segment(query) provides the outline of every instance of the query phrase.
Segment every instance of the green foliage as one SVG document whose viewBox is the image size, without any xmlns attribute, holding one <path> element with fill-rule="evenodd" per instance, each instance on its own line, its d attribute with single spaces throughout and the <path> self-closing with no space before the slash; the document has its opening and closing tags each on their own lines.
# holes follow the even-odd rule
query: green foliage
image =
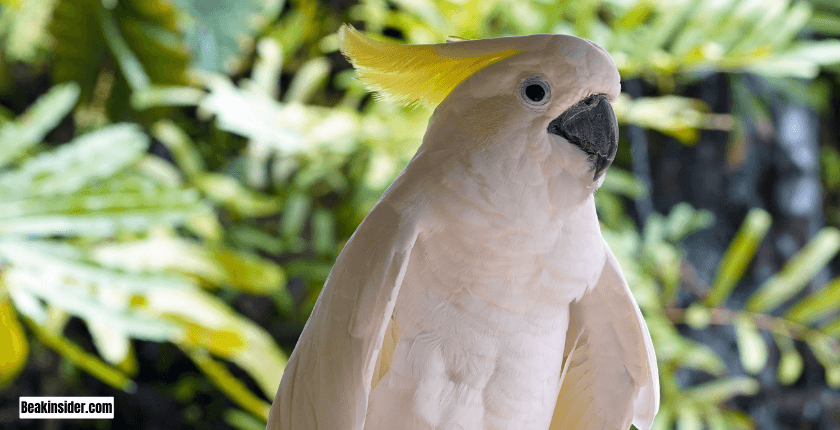
<svg viewBox="0 0 840 430">
<path fill-rule="evenodd" d="M 241 66 L 241 58 L 253 49 L 254 37 L 275 19 L 283 5 L 284 0 L 254 0 L 233 2 L 220 0 L 204 1 L 177 0 L 177 4 L 183 8 L 188 15 L 185 26 L 186 39 L 191 49 L 193 66 L 206 70 L 236 73 Z"/>
<path fill-rule="evenodd" d="M 831 227 L 825 228 L 785 265 L 779 273 L 760 286 L 751 296 L 743 310 L 733 310 L 722 307 L 735 285 L 741 278 L 771 223 L 770 215 L 759 209 L 753 209 L 748 215 L 719 265 L 712 288 L 700 290 L 701 298 L 687 309 L 678 309 L 666 301 L 661 305 L 668 319 L 648 319 L 649 324 L 663 324 L 684 323 L 696 330 L 703 330 L 711 324 L 734 326 L 741 364 L 746 373 L 757 375 L 767 366 L 770 346 L 761 332 L 770 332 L 781 357 L 776 371 L 778 380 L 783 385 L 793 384 L 802 376 L 803 360 L 793 341 L 800 341 L 809 346 L 826 371 L 826 380 L 831 387 L 840 387 L 840 338 L 835 328 L 837 321 L 821 322 L 822 318 L 840 310 L 840 302 L 837 298 L 840 282 L 840 277 L 834 280 L 822 290 L 804 297 L 792 304 L 781 318 L 767 314 L 802 292 L 814 275 L 836 255 L 840 246 L 839 232 Z M 715 402 L 705 406 L 713 406 L 735 395 L 751 395 L 757 393 L 758 385 L 751 378 L 741 378 L 730 384 L 723 379 L 710 383 L 718 387 L 713 392 L 730 394 L 714 398 Z M 659 359 L 668 362 L 669 356 L 659 331 L 650 326 Z M 686 390 L 678 400 L 695 403 L 704 402 L 703 396 L 697 396 L 698 391 L 705 392 L 695 387 Z M 700 408 L 702 419 L 712 426 L 717 411 Z M 677 410 L 683 406 L 663 399 L 663 408 Z M 674 363 L 684 367 L 689 362 L 679 357 Z M 669 420 L 673 417 L 667 413 L 658 417 L 657 421 Z M 716 368 L 705 370 L 717 375 Z M 724 390 L 728 385 L 733 391 Z M 673 336 L 666 341 L 674 342 Z M 718 356 L 711 361 L 720 361 Z"/>
<path fill-rule="evenodd" d="M 639 303 L 645 313 L 660 364 L 660 378 L 662 382 L 662 410 L 657 418 L 657 428 L 669 428 L 675 422 L 679 427 L 708 425 L 714 427 L 719 420 L 734 425 L 719 407 L 726 400 L 736 395 L 754 395 L 760 387 L 752 378 L 723 376 L 726 368 L 723 360 L 708 348 L 680 336 L 674 324 L 686 324 L 693 329 L 702 330 L 713 324 L 730 324 L 734 326 L 742 367 L 750 374 L 756 375 L 767 366 L 770 347 L 761 332 L 771 333 L 780 354 L 777 372 L 779 382 L 788 385 L 797 381 L 802 374 L 803 360 L 793 341 L 800 341 L 808 345 L 825 368 L 828 384 L 838 386 L 839 341 L 836 321 L 821 323 L 822 319 L 840 310 L 840 280 L 835 280 L 823 289 L 794 303 L 782 318 L 766 314 L 801 292 L 815 274 L 837 253 L 840 240 L 836 229 L 826 228 L 818 235 L 777 274 L 754 292 L 744 310 L 733 311 L 722 306 L 742 277 L 772 221 L 770 215 L 756 208 L 749 213 L 718 267 L 713 286 L 705 287 L 691 279 L 691 270 L 686 267 L 679 243 L 685 235 L 708 226 L 711 220 L 702 211 L 697 212 L 686 205 L 677 205 L 667 217 L 651 215 L 641 236 L 630 226 L 603 230 L 606 238 L 618 258 Z M 696 387 L 678 387 L 675 372 L 680 368 L 697 369 L 720 378 Z M 686 309 L 674 308 L 676 293 L 681 283 L 702 298 Z M 597 197 L 604 200 L 603 190 Z"/>
<path fill-rule="evenodd" d="M 4 167 L 9 163 L 15 161 L 34 146 L 42 141 L 48 132 L 54 128 L 70 111 L 74 107 L 79 96 L 79 88 L 74 82 L 57 86 L 43 96 L 24 113 L 18 121 L 9 121 L 0 126 L 0 167 Z"/>
<path fill-rule="evenodd" d="M 49 51 L 49 45 L 45 30 L 51 21 L 51 16 L 57 0 L 30 0 L 18 4 L 14 3 L 0 11 L 0 34 L 6 35 L 1 45 L 7 59 L 13 61 L 21 61 L 34 64 L 41 64 Z"/>
<path fill-rule="evenodd" d="M 28 357 L 29 351 L 29 344 L 22 327 L 17 318 L 17 314 L 9 298 L 4 294 L 0 299 L 0 325 L 3 329 L 0 332 L 0 341 L 5 346 L 0 354 L 0 386 L 5 386 L 14 381 L 24 366 Z"/>
<path fill-rule="evenodd" d="M 79 367 L 116 388 L 132 390 L 132 339 L 173 342 L 189 350 L 201 369 L 208 371 L 223 391 L 254 412 L 255 396 L 245 389 L 229 389 L 231 377 L 224 367 L 208 365 L 208 352 L 232 362 L 250 374 L 267 398 L 274 395 L 286 358 L 263 329 L 232 311 L 226 304 L 200 287 L 224 286 L 247 292 L 264 294 L 282 289 L 285 279 L 279 266 L 249 253 L 231 249 L 220 243 L 220 226 L 214 211 L 198 190 L 182 184 L 178 171 L 146 153 L 150 139 L 134 124 L 116 124 L 85 134 L 54 150 L 37 144 L 74 103 L 79 93 L 75 85 L 63 85 L 43 96 L 21 119 L 3 124 L 3 135 L 18 145 L 4 158 L 15 165 L 0 173 L 0 261 L 3 270 L 0 280 L 5 325 L 14 327 L 14 313 L 5 303 L 7 294 L 39 339 Z M 71 315 L 85 321 L 101 360 L 59 335 Z M 11 377 L 28 351 L 18 329 L 10 332 L 13 356 L 3 358 L 3 377 Z M 178 233 L 185 228 L 192 238 Z"/>
<path fill-rule="evenodd" d="M 771 224 L 770 214 L 760 209 L 751 209 L 722 259 L 710 292 L 706 297 L 705 304 L 712 307 L 720 306 L 729 295 L 745 272 L 760 243 L 765 236 Z"/>
</svg>

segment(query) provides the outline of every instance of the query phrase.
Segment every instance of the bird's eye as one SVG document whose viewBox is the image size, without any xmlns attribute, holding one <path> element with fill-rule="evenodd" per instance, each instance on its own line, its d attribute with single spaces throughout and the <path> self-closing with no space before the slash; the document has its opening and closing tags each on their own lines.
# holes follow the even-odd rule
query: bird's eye
<svg viewBox="0 0 840 430">
<path fill-rule="evenodd" d="M 526 105 L 533 107 L 539 107 L 545 105 L 550 98 L 550 87 L 542 78 L 535 76 L 527 76 L 522 82 L 519 89 L 520 97 Z"/>
</svg>

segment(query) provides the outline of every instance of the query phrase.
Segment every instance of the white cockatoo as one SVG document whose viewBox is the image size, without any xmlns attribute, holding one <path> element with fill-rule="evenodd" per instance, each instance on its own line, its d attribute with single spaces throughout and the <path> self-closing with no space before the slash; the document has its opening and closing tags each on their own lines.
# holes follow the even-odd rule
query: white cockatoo
<svg viewBox="0 0 840 430">
<path fill-rule="evenodd" d="M 658 371 L 648 329 L 613 254 L 601 235 L 593 197 L 616 153 L 618 126 L 610 103 L 620 95 L 620 76 L 609 54 L 594 43 L 573 36 L 549 34 L 479 40 L 462 40 L 430 45 L 397 45 L 374 40 L 345 25 L 339 32 L 340 47 L 368 88 L 398 100 L 437 105 L 419 150 L 348 241 L 334 265 L 287 366 L 269 416 L 268 428 L 288 430 L 396 430 L 445 429 L 602 430 L 649 429 L 659 406 Z"/>
</svg>

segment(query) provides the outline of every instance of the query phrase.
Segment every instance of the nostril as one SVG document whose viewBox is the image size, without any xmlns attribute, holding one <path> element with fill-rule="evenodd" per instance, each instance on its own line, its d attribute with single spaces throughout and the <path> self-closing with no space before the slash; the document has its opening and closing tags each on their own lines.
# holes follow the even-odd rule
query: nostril
<svg viewBox="0 0 840 430">
<path fill-rule="evenodd" d="M 588 106 L 593 104 L 595 101 L 595 97 L 593 96 L 588 96 L 588 97 L 584 99 L 584 104 Z"/>
</svg>

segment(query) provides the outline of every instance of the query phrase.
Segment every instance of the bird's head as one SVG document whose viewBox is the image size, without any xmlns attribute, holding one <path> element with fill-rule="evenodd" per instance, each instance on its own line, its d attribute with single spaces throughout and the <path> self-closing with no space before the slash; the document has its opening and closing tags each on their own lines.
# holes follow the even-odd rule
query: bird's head
<svg viewBox="0 0 840 430">
<path fill-rule="evenodd" d="M 591 42 L 574 36 L 549 34 L 476 40 L 461 40 L 429 45 L 398 45 L 377 41 L 364 36 L 351 27 L 343 26 L 339 33 L 342 51 L 355 66 L 360 80 L 383 97 L 406 103 L 438 106 L 429 129 L 437 126 L 437 132 L 449 136 L 452 142 L 491 142 L 496 145 L 512 145 L 524 141 L 533 148 L 546 148 L 559 159 L 563 170 L 572 175 L 593 181 L 596 188 L 603 180 L 603 174 L 616 155 L 618 140 L 617 121 L 611 105 L 620 92 L 620 76 L 613 61 L 605 50 Z"/>
</svg>

